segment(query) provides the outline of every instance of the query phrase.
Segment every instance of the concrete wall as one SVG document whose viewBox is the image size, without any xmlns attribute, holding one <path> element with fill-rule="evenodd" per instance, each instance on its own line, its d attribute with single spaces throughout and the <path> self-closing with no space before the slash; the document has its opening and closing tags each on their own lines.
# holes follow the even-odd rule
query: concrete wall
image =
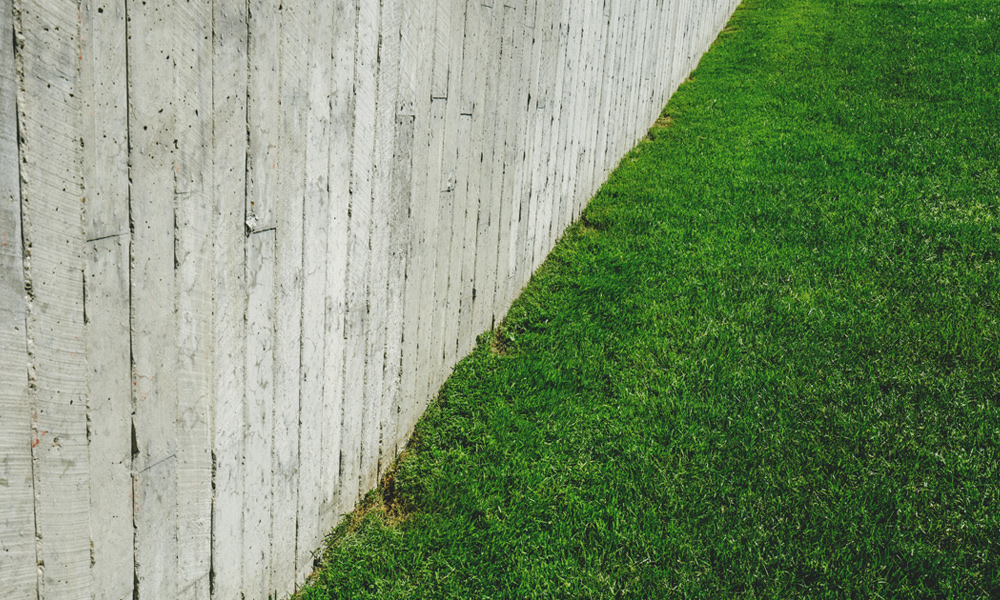
<svg viewBox="0 0 1000 600">
<path fill-rule="evenodd" d="M 492 327 L 621 156 L 639 139 L 736 7 L 729 0 L 0 0 L 0 594 L 6 599 L 259 599 L 286 594 L 309 573 L 324 534 L 372 488 L 457 360 L 471 350 L 477 334 Z"/>
</svg>

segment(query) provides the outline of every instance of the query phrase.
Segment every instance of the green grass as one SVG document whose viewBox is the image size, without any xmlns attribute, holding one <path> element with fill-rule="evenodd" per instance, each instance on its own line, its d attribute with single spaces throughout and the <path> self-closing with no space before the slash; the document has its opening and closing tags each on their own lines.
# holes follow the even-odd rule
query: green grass
<svg viewBox="0 0 1000 600">
<path fill-rule="evenodd" d="M 323 569 L 301 598 L 1000 598 L 1000 318 L 1000 4 L 995 0 L 747 0 L 694 75 L 664 109 L 670 120 L 630 153 L 539 271 L 497 332 L 486 334 L 473 354 L 461 363 L 421 422 L 393 477 L 331 535 Z"/>
</svg>

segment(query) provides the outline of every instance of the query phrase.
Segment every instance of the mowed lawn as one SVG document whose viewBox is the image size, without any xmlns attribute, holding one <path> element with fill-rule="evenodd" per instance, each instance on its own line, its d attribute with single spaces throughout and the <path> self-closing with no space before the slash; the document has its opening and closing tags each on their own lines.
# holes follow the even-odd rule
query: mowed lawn
<svg viewBox="0 0 1000 600">
<path fill-rule="evenodd" d="M 539 271 L 503 323 L 456 370 L 420 424 L 394 475 L 331 535 L 325 563 L 301 598 L 996 598 L 1000 590 L 1000 4 L 997 0 L 747 0 L 645 140 L 629 154 Z"/>
</svg>

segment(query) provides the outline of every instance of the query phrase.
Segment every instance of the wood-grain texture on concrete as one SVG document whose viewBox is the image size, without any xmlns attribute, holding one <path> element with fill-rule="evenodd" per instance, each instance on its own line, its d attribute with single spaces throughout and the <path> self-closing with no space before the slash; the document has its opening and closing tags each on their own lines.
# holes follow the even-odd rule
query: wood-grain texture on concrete
<svg viewBox="0 0 1000 600">
<path fill-rule="evenodd" d="M 308 578 L 325 535 L 382 478 L 406 444 L 427 404 L 480 333 L 496 326 L 561 235 L 628 149 L 638 141 L 726 22 L 737 0 L 330 0 L 79 0 L 0 0 L 0 593 L 13 600 L 79 598 L 261 599 L 288 596 Z"/>
<path fill-rule="evenodd" d="M 28 372 L 29 358 L 25 325 L 26 314 L 24 268 L 21 225 L 21 202 L 16 104 L 17 81 L 14 58 L 14 30 L 10 0 L 0 0 L 0 458 L 0 571 L 4 576 L 0 591 L 11 600 L 35 599 L 37 595 L 36 534 L 32 472 L 32 411 L 28 395 Z"/>
<path fill-rule="evenodd" d="M 91 538 L 90 531 L 90 470 L 88 444 L 87 371 L 84 314 L 84 271 L 82 111 L 78 31 L 80 18 L 77 5 L 27 1 L 15 2 L 13 16 L 17 47 L 17 121 L 19 126 L 21 209 L 27 318 L 26 322 L 28 394 L 31 413 L 31 444 L 39 595 L 48 598 L 84 599 L 90 596 Z"/>
</svg>

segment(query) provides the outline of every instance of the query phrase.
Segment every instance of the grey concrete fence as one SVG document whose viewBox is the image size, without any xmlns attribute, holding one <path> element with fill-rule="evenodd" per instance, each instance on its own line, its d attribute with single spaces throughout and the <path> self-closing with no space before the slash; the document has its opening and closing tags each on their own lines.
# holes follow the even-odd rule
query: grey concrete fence
<svg viewBox="0 0 1000 600">
<path fill-rule="evenodd" d="M 405 443 L 426 404 L 480 333 L 494 326 L 560 235 L 627 150 L 640 138 L 734 10 L 737 0 L 0 0 L 0 596 L 7 600 L 267 598 L 286 595 L 309 574 L 325 533 L 371 489 Z"/>
</svg>

